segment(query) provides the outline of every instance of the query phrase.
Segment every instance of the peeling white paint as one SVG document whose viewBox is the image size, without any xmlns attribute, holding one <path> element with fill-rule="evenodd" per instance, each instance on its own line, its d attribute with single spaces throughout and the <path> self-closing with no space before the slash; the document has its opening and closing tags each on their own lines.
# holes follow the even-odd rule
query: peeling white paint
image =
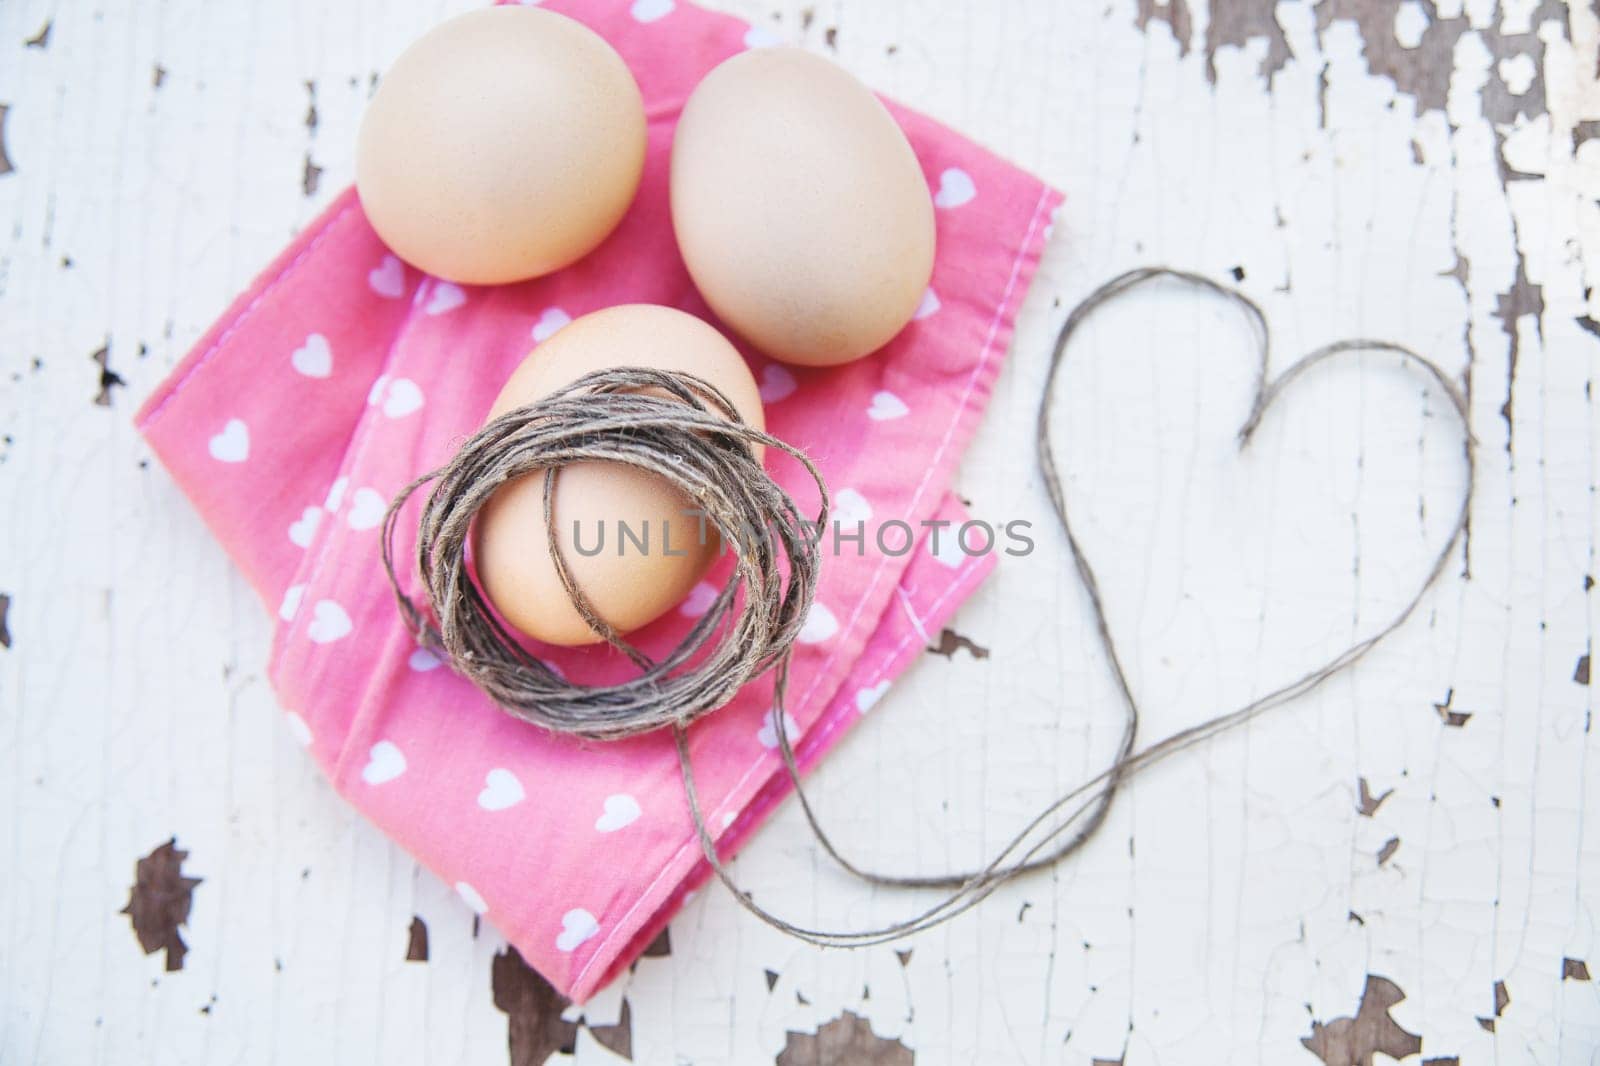
<svg viewBox="0 0 1600 1066">
<path fill-rule="evenodd" d="M 1392 1014 L 1433 1059 L 1586 1064 L 1600 1039 L 1596 984 L 1560 976 L 1569 957 L 1600 973 L 1600 777 L 1591 688 L 1572 679 L 1600 619 L 1596 579 L 1599 338 L 1579 320 L 1600 321 L 1600 14 L 1576 3 L 1564 28 L 1533 1 L 1441 0 L 1438 19 L 1464 18 L 1442 110 L 1372 68 L 1385 54 L 1420 62 L 1427 9 L 1404 0 L 1376 46 L 1352 20 L 1286 1 L 1273 14 L 1292 55 L 1267 83 L 1261 35 L 1216 49 L 1207 79 L 1207 6 L 1191 0 L 1186 41 L 1163 14 L 1141 33 L 1133 0 L 1091 8 L 1034 0 L 994 6 L 733 0 L 730 11 L 817 50 L 835 27 L 838 59 L 872 84 L 1044 175 L 1068 194 L 992 405 L 958 483 L 978 515 L 1031 518 L 1040 550 L 1004 564 L 954 625 L 992 651 L 990 659 L 924 657 L 814 777 L 816 801 L 844 851 L 880 868 L 934 871 L 979 861 L 1048 798 L 1096 771 L 1116 740 L 1115 696 L 1032 466 L 1031 419 L 1053 333 L 1070 305 L 1115 271 L 1159 261 L 1241 281 L 1273 320 L 1275 365 L 1336 336 L 1403 340 L 1469 381 L 1481 465 L 1470 552 L 1414 620 L 1366 663 L 1274 716 L 1158 768 L 1129 788 L 1094 848 L 1054 872 L 1000 891 L 973 914 L 895 948 L 818 953 L 755 924 L 718 888 L 696 894 L 672 928 L 672 955 L 644 960 L 587 1013 L 610 1025 L 629 1001 L 636 1063 L 760 1062 L 849 1008 L 916 1051 L 918 1062 L 1315 1063 L 1299 1042 L 1311 1026 L 1353 1013 L 1368 972 L 1390 977 L 1407 995 Z M 445 9 L 402 1 L 375 12 L 296 0 L 273 10 L 181 0 L 157 18 L 29 0 L 0 6 L 0 92 L 14 173 L 0 177 L 0 339 L 0 501 L 31 501 L 0 524 L 0 574 L 14 647 L 0 650 L 0 717 L 10 809 L 0 846 L 19 866 L 0 895 L 1 1060 L 503 1062 L 507 1020 L 489 998 L 494 931 L 337 799 L 280 721 L 263 673 L 272 623 L 159 469 L 142 470 L 130 412 L 254 273 L 352 177 L 354 133 L 374 75 Z M 1439 403 L 1378 356 L 1330 368 L 1287 401 L 1242 459 L 1230 447 L 1249 381 L 1236 317 L 1190 294 L 1150 290 L 1090 323 L 1071 359 L 1058 447 L 1152 739 L 1260 692 L 1364 632 L 1394 606 L 1446 523 L 1460 457 Z M 859 886 L 820 859 L 791 803 L 734 866 L 763 905 L 819 926 L 863 925 L 906 915 L 916 900 Z M 176 832 L 197 877 L 185 969 L 170 975 L 138 950 L 120 908 L 137 858 Z M 126 388 L 96 408 L 91 353 L 108 338 Z M 1502 84 L 1517 107 L 1543 92 L 1546 112 L 1485 119 Z M 1503 312 L 1520 266 L 1544 309 Z M 411 917 L 428 923 L 430 961 L 404 962 Z M 1387 797 L 1369 816 L 1358 812 L 1359 778 Z M 302 169 L 311 147 L 323 178 L 307 199 Z M 579 1063 L 615 1061 L 581 1034 Z M 317 128 L 304 123 L 308 81 L 316 82 Z M 53 15 L 48 48 L 22 46 Z M 1495 981 L 1512 997 L 1494 1019 Z"/>
</svg>

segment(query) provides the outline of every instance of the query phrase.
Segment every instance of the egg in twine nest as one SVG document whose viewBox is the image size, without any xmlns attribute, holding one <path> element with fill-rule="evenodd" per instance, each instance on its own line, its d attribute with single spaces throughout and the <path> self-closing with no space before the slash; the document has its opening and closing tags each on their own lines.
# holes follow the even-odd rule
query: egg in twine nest
<svg viewBox="0 0 1600 1066">
<path fill-rule="evenodd" d="M 817 531 L 827 523 L 828 495 L 821 474 L 803 451 L 747 424 L 724 393 L 695 374 L 639 367 L 595 370 L 531 403 L 497 416 L 466 441 L 447 464 L 410 482 L 393 500 L 383 520 L 382 559 L 400 611 L 419 642 L 442 652 L 453 668 L 509 714 L 552 731 L 610 741 L 670 726 L 681 728 L 728 703 L 744 684 L 778 664 L 780 698 L 789 654 L 814 598 L 820 565 Z M 554 503 L 561 468 L 579 462 L 619 463 L 661 477 L 689 499 L 735 554 L 734 573 L 676 648 L 657 661 L 645 655 L 597 612 L 573 576 L 558 542 Z M 499 618 L 469 572 L 467 556 L 473 520 L 496 492 L 519 477 L 549 471 L 544 481 L 543 511 L 550 556 L 570 602 L 594 632 L 641 668 L 637 676 L 610 686 L 572 684 L 529 651 Z M 420 607 L 402 588 L 394 564 L 393 538 L 401 509 L 428 482 L 435 483 L 421 510 L 415 560 L 426 604 Z M 753 445 L 775 448 L 795 458 L 816 483 L 821 503 L 813 523 L 762 466 Z"/>
</svg>

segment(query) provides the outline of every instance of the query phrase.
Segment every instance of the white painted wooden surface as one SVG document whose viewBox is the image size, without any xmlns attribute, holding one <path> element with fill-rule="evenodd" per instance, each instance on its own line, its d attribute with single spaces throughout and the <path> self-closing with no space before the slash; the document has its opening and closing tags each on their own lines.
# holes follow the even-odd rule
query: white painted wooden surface
<svg viewBox="0 0 1600 1066">
<path fill-rule="evenodd" d="M 769 1062 L 787 1040 L 852 1010 L 927 1062 L 1316 1063 L 1299 1038 L 1355 1011 L 1368 973 L 1404 990 L 1392 1018 L 1423 1041 L 1415 1061 L 1581 1064 L 1600 1060 L 1600 977 L 1600 768 L 1589 687 L 1574 680 L 1600 611 L 1585 579 L 1596 573 L 1600 242 L 1600 12 L 1546 2 L 1229 4 L 1215 23 L 1203 2 L 993 3 L 733 1 L 725 6 L 838 59 L 866 80 L 1044 175 L 1068 194 L 996 397 L 958 483 L 980 516 L 1034 520 L 1040 550 L 1007 563 L 955 623 L 989 658 L 927 656 L 815 778 L 822 808 L 852 852 L 930 870 L 980 858 L 1049 797 L 1098 767 L 1116 737 L 1111 688 L 1034 468 L 1030 428 L 1049 341 L 1069 305 L 1114 271 L 1156 260 L 1242 280 L 1275 325 L 1276 366 L 1324 340 L 1365 334 L 1413 344 L 1468 386 L 1482 461 L 1469 551 L 1414 621 L 1357 670 L 1270 718 L 1156 769 L 1131 787 L 1089 853 L 902 947 L 820 954 L 757 925 L 717 889 L 701 892 L 672 927 L 672 955 L 646 961 L 587 1010 L 600 1025 L 629 1003 L 635 1062 Z M 0 593 L 10 594 L 11 648 L 0 651 L 0 1062 L 497 1062 L 506 1059 L 507 1019 L 491 1002 L 490 961 L 502 943 L 429 875 L 341 804 L 284 730 L 262 673 L 271 622 L 130 428 L 131 410 L 274 251 L 352 177 L 352 141 L 371 79 L 420 31 L 468 2 L 77 4 L 0 2 L 0 94 L 12 171 L 0 180 Z M 1456 439 L 1438 397 L 1376 356 L 1327 370 L 1290 397 L 1243 460 L 1230 449 L 1249 375 L 1239 320 L 1201 298 L 1166 288 L 1104 313 L 1074 353 L 1057 444 L 1153 739 L 1287 679 L 1380 623 L 1436 547 L 1461 486 Z M 767 905 L 822 924 L 902 915 L 914 901 L 864 889 L 828 867 L 789 807 L 736 864 Z M 122 908 L 138 858 L 175 834 L 198 886 L 180 973 L 140 952 Z M 106 343 L 119 386 L 102 408 L 91 353 Z M 428 923 L 431 958 L 403 961 L 413 915 Z M 1369 817 L 1358 812 L 1359 779 L 1387 798 Z M 578 1062 L 616 1060 L 582 1030 Z"/>
</svg>

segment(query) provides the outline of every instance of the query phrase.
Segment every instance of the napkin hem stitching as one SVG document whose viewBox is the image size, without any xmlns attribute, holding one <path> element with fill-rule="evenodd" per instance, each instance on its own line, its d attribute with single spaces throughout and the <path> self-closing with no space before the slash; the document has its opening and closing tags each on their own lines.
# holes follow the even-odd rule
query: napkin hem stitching
<svg viewBox="0 0 1600 1066">
<path fill-rule="evenodd" d="M 268 278 L 259 278 L 251 285 L 255 293 L 242 308 L 228 315 L 228 323 L 215 338 L 182 372 L 179 378 L 165 387 L 153 407 L 147 407 L 136 414 L 135 423 L 142 429 L 153 427 L 169 405 L 210 362 L 213 358 L 254 313 L 260 304 L 280 286 L 357 206 L 352 198 L 328 220 L 310 241 Z"/>
</svg>

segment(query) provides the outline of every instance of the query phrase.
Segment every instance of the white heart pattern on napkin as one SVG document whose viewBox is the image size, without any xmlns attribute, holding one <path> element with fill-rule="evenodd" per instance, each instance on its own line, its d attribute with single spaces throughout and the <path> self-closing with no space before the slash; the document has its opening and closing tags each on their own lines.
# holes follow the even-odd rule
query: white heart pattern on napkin
<svg viewBox="0 0 1600 1066">
<path fill-rule="evenodd" d="M 364 530 L 373 528 L 380 524 L 387 510 L 388 504 L 382 495 L 372 488 L 364 487 L 356 490 L 352 497 L 352 506 L 346 518 L 349 527 L 356 530 Z"/>
<path fill-rule="evenodd" d="M 637 21 L 646 24 L 659 20 L 672 12 L 675 7 L 674 0 L 635 0 L 630 9 L 631 16 Z"/>
<path fill-rule="evenodd" d="M 443 663 L 432 650 L 424 647 L 417 647 L 408 658 L 408 664 L 410 669 L 417 672 L 427 672 L 439 667 Z"/>
<path fill-rule="evenodd" d="M 764 368 L 758 390 L 760 398 L 764 403 L 776 403 L 795 393 L 798 384 L 792 373 L 782 366 L 774 363 L 768 365 Z"/>
<path fill-rule="evenodd" d="M 931 287 L 926 289 L 918 306 L 913 315 L 913 320 L 920 320 L 925 319 L 935 314 L 941 309 L 942 305 L 935 291 Z"/>
<path fill-rule="evenodd" d="M 720 591 L 711 583 L 702 581 L 696 584 L 679 607 L 679 612 L 686 617 L 693 618 L 702 617 L 711 608 Z"/>
<path fill-rule="evenodd" d="M 859 689 L 855 697 L 855 702 L 859 712 L 864 714 L 877 704 L 888 690 L 891 683 L 889 679 L 885 679 L 872 686 Z"/>
<path fill-rule="evenodd" d="M 504 768 L 493 768 L 486 776 L 484 787 L 477 797 L 478 806 L 489 811 L 501 811 L 521 803 L 525 798 L 525 790 L 519 779 L 510 771 Z"/>
<path fill-rule="evenodd" d="M 599 933 L 599 925 L 594 916 L 586 910 L 580 908 L 567 911 L 563 917 L 561 933 L 556 937 L 556 946 L 560 951 L 570 953 L 580 945 Z"/>
<path fill-rule="evenodd" d="M 839 626 L 837 619 L 829 609 L 820 602 L 814 602 L 796 638 L 800 644 L 816 644 L 824 642 L 837 633 Z"/>
<path fill-rule="evenodd" d="M 280 619 L 285 622 L 291 622 L 298 612 L 306 586 L 302 584 L 295 584 L 286 589 L 278 612 Z"/>
<path fill-rule="evenodd" d="M 757 735 L 758 742 L 766 749 L 773 750 L 779 748 L 779 740 L 777 730 L 775 708 L 767 711 Z M 794 717 L 786 711 L 783 716 L 783 727 L 792 747 L 796 740 L 799 727 Z"/>
<path fill-rule="evenodd" d="M 558 306 L 544 310 L 532 330 L 532 337 L 535 342 L 542 342 L 572 321 L 570 316 Z"/>
<path fill-rule="evenodd" d="M 976 194 L 976 188 L 970 175 L 961 168 L 953 167 L 941 172 L 939 188 L 934 198 L 935 207 L 946 209 L 961 207 L 973 200 Z"/>
<path fill-rule="evenodd" d="M 313 643 L 323 644 L 334 642 L 348 635 L 352 630 L 352 622 L 346 611 L 337 603 L 331 600 L 318 600 L 313 609 L 313 619 L 307 630 L 307 635 Z"/>
<path fill-rule="evenodd" d="M 867 414 L 873 421 L 884 421 L 897 419 L 909 415 L 909 409 L 903 400 L 892 392 L 881 390 L 873 395 Z"/>
<path fill-rule="evenodd" d="M 376 786 L 392 781 L 404 773 L 407 768 L 407 763 L 403 754 L 397 746 L 388 740 L 381 740 L 373 744 L 369 752 L 369 760 L 362 771 L 362 778 L 367 784 Z"/>
<path fill-rule="evenodd" d="M 210 455 L 218 461 L 230 463 L 242 463 L 248 458 L 250 445 L 247 426 L 242 420 L 235 418 L 227 421 L 222 431 L 210 438 L 208 446 Z"/>
<path fill-rule="evenodd" d="M 323 513 L 322 509 L 316 506 L 308 506 L 303 510 L 301 518 L 290 525 L 288 529 L 288 537 L 293 544 L 303 549 L 309 546 L 319 525 Z"/>
<path fill-rule="evenodd" d="M 311 333 L 303 344 L 291 354 L 292 367 L 299 373 L 310 378 L 326 378 L 331 375 L 333 364 L 331 348 L 325 336 L 319 333 Z"/>
<path fill-rule="evenodd" d="M 372 269 L 368 274 L 368 286 L 380 296 L 391 299 L 396 299 L 402 296 L 405 290 L 405 278 L 404 269 L 399 259 L 393 255 L 385 255 L 379 266 Z"/>
<path fill-rule="evenodd" d="M 602 833 L 611 833 L 626 827 L 638 819 L 642 812 L 637 800 L 630 794 L 612 794 L 604 799 L 603 812 L 595 823 L 594 829 Z"/>
<path fill-rule="evenodd" d="M 399 418 L 414 412 L 423 406 L 423 398 L 420 388 L 408 378 L 398 378 L 391 383 L 383 405 L 383 411 L 386 416 L 392 418 Z"/>
<path fill-rule="evenodd" d="M 428 315 L 435 316 L 447 313 L 461 306 L 466 300 L 466 294 L 460 286 L 448 281 L 435 281 L 432 286 L 424 310 Z"/>
<path fill-rule="evenodd" d="M 384 415 L 393 419 L 404 417 L 420 409 L 424 403 L 424 398 L 419 386 L 409 378 L 394 378 L 384 375 L 377 378 L 368 394 L 368 406 L 380 406 Z"/>
<path fill-rule="evenodd" d="M 831 517 L 847 532 L 851 531 L 859 524 L 870 520 L 873 512 L 869 503 L 861 494 L 852 488 L 843 488 L 834 495 Z"/>
<path fill-rule="evenodd" d="M 344 493 L 348 487 L 349 477 L 339 476 L 330 486 L 323 505 L 324 509 L 329 512 L 336 512 L 342 504 Z"/>
</svg>

